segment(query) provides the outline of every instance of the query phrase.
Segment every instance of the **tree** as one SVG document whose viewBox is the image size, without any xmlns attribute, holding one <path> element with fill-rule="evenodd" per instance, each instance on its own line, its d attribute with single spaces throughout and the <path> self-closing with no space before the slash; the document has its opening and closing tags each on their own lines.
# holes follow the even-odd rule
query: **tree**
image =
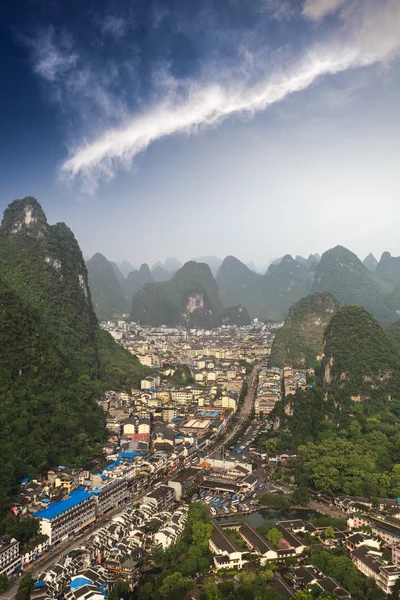
<svg viewBox="0 0 400 600">
<path fill-rule="evenodd" d="M 149 600 L 152 594 L 153 590 L 153 586 L 151 582 L 145 582 L 139 589 L 139 594 L 141 599 L 144 600 Z"/>
<path fill-rule="evenodd" d="M 27 600 L 29 597 L 30 591 L 34 581 L 31 575 L 25 575 L 20 581 L 17 592 L 15 596 L 15 600 Z"/>
<path fill-rule="evenodd" d="M 170 575 L 167 575 L 164 579 L 162 584 L 159 589 L 159 592 L 162 598 L 169 600 L 183 600 L 187 592 L 191 585 L 183 576 L 181 572 L 175 572 Z"/>
<path fill-rule="evenodd" d="M 193 524 L 192 531 L 192 541 L 193 545 L 197 546 L 202 549 L 208 547 L 209 540 L 211 536 L 212 532 L 212 525 L 204 522 L 198 521 Z"/>
<path fill-rule="evenodd" d="M 333 527 L 332 526 L 328 526 L 323 532 L 322 534 L 325 539 L 331 539 L 335 537 L 335 532 Z"/>
<path fill-rule="evenodd" d="M 129 583 L 122 579 L 117 579 L 110 594 L 109 595 L 109 599 L 112 600 L 118 600 L 122 598 L 126 599 L 128 597 L 129 593 Z"/>
<path fill-rule="evenodd" d="M 299 505 L 308 505 L 310 501 L 310 496 L 306 488 L 302 487 L 298 487 L 293 493 L 292 496 L 292 500 L 294 504 Z"/>
<path fill-rule="evenodd" d="M 186 558 L 180 565 L 180 570 L 183 575 L 190 575 L 196 572 L 197 570 L 197 560 L 193 558 Z"/>
<path fill-rule="evenodd" d="M 209 571 L 210 565 L 209 559 L 205 557 L 201 557 L 198 561 L 198 568 L 201 573 L 206 573 Z"/>
<path fill-rule="evenodd" d="M 8 581 L 7 574 L 3 573 L 4 574 L 0 574 L 0 593 L 6 591 L 8 587 Z"/>
<path fill-rule="evenodd" d="M 267 534 L 266 537 L 267 541 L 275 548 L 277 547 L 278 543 L 282 538 L 283 537 L 281 532 L 276 528 L 272 528 Z"/>
</svg>

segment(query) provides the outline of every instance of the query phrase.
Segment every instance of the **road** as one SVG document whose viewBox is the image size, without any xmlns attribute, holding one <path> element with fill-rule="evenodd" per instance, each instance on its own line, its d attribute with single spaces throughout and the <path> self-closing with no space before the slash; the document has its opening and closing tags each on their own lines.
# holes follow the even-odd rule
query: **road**
<svg viewBox="0 0 400 600">
<path fill-rule="evenodd" d="M 92 527 L 89 528 L 85 533 L 66 541 L 46 555 L 39 561 L 23 572 L 30 573 L 33 577 L 56 563 L 60 557 L 66 554 L 75 548 L 81 546 L 96 530 L 101 528 L 117 514 L 126 509 L 124 504 L 115 508 Z M 249 416 L 253 406 L 256 390 L 257 374 L 262 364 L 256 364 L 247 381 L 248 385 L 248 391 L 238 416 L 239 417 L 232 431 L 227 432 L 225 438 L 219 443 L 217 448 L 213 448 L 212 452 L 219 451 L 223 445 L 229 443 L 229 440 L 236 435 L 243 423 Z M 10 600 L 15 596 L 18 585 L 18 579 L 7 591 L 0 595 L 0 600 Z M 150 491 L 152 486 L 150 486 L 131 499 L 135 504 L 139 501 Z M 185 463 L 182 468 L 186 467 Z"/>
</svg>

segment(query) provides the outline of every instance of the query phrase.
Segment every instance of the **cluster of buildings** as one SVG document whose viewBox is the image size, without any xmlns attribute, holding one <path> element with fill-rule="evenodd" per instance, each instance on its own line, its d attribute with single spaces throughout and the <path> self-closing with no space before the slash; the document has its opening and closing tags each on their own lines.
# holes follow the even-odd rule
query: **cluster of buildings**
<svg viewBox="0 0 400 600">
<path fill-rule="evenodd" d="M 205 330 L 193 329 L 188 331 L 180 328 L 154 327 L 142 327 L 135 323 L 120 321 L 116 323 L 112 322 L 104 322 L 100 325 L 105 329 L 128 350 L 137 356 L 142 364 L 152 368 L 160 369 L 172 364 L 190 364 L 192 360 L 198 357 L 233 360 L 247 360 L 251 362 L 257 358 L 267 358 L 274 337 L 276 326 L 263 324 L 255 320 L 252 325 L 242 327 L 225 325 L 212 330 Z M 196 365 L 197 376 L 196 381 L 207 382 L 207 372 L 201 373 L 204 367 Z"/>
<path fill-rule="evenodd" d="M 273 409 L 277 401 L 294 394 L 299 389 L 304 389 L 307 385 L 306 378 L 308 373 L 312 375 L 313 371 L 307 371 L 295 370 L 290 367 L 286 367 L 283 369 L 276 367 L 263 367 L 259 370 L 258 377 L 258 387 L 255 402 L 255 410 L 256 414 L 268 415 Z"/>
<path fill-rule="evenodd" d="M 133 590 L 140 577 L 139 562 L 151 548 L 158 547 L 166 548 L 178 541 L 183 532 L 187 519 L 188 505 L 182 505 L 175 509 L 176 494 L 174 488 L 162 484 L 143 497 L 139 506 L 128 508 L 113 517 L 109 523 L 96 530 L 73 550 L 39 575 L 30 597 L 35 600 L 64 597 L 69 600 L 103 600 L 111 589 L 116 579 L 123 578 Z"/>
</svg>

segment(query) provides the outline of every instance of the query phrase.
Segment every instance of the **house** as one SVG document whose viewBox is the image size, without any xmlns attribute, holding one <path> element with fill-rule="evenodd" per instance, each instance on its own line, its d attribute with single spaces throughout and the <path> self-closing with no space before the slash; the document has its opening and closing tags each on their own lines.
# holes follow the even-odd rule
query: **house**
<svg viewBox="0 0 400 600">
<path fill-rule="evenodd" d="M 143 497 L 143 503 L 150 503 L 155 505 L 158 510 L 162 510 L 166 508 L 175 501 L 176 497 L 175 489 L 169 486 L 165 485 L 161 485 Z"/>
<path fill-rule="evenodd" d="M 21 565 L 21 557 L 19 554 L 19 543 L 16 539 L 6 536 L 0 539 L 0 574 L 4 574 L 9 575 L 18 569 Z"/>
<path fill-rule="evenodd" d="M 366 545 L 361 545 L 351 553 L 351 557 L 357 569 L 366 576 L 374 579 L 378 587 L 380 587 L 386 595 L 392 592 L 397 580 L 400 576 L 400 568 L 396 565 L 388 565 L 386 561 L 382 558 L 382 553 L 377 550 Z"/>
<path fill-rule="evenodd" d="M 268 561 L 276 560 L 278 557 L 277 551 L 269 545 L 263 536 L 254 529 L 246 522 L 237 527 L 235 523 L 234 527 L 237 528 L 240 535 L 245 541 L 250 549 L 254 551 L 260 558 L 261 564 L 264 565 Z"/>
<path fill-rule="evenodd" d="M 210 551 L 214 554 L 214 565 L 217 570 L 227 568 L 233 568 L 242 569 L 247 560 L 246 559 L 247 552 L 242 551 L 233 541 L 226 531 L 214 522 L 213 525 L 213 529 L 209 544 Z"/>
<path fill-rule="evenodd" d="M 320 588 L 321 593 L 324 591 L 334 595 L 344 600 L 351 600 L 352 597 L 350 593 L 342 587 L 332 578 L 327 576 L 316 567 L 312 565 L 305 565 L 307 566 L 293 567 L 285 574 L 286 580 L 290 585 L 294 592 L 301 590 L 307 589 L 311 586 Z"/>
</svg>

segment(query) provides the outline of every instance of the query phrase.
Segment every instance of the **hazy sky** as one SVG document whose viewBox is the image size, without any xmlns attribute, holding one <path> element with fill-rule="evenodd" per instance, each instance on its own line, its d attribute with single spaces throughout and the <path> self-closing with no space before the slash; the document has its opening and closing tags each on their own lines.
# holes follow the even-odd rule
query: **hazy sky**
<svg viewBox="0 0 400 600">
<path fill-rule="evenodd" d="M 2 66 L 0 70 L 0 203 L 3 210 L 11 200 L 32 194 L 41 202 L 50 222 L 65 221 L 74 231 L 86 256 L 98 251 L 115 261 L 125 257 L 135 264 L 178 256 L 182 261 L 205 254 L 234 255 L 246 262 L 251 259 L 260 264 L 285 253 L 308 255 L 342 243 L 363 258 L 370 250 L 379 257 L 383 250 L 400 255 L 400 0 L 107 0 L 55 2 L 51 0 L 24 0 L 1 7 L 0 24 Z"/>
</svg>

